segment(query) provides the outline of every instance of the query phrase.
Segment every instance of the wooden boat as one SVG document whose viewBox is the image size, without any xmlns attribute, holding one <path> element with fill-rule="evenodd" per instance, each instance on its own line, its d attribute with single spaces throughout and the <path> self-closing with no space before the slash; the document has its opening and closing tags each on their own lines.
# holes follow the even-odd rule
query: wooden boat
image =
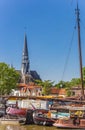
<svg viewBox="0 0 85 130">
<path fill-rule="evenodd" d="M 25 120 L 26 119 L 7 119 L 3 118 L 5 119 L 0 118 L 0 124 L 3 125 L 9 125 L 7 124 L 12 125 L 17 125 L 24 124 Z"/>
<path fill-rule="evenodd" d="M 77 107 L 77 108 L 73 106 L 70 111 L 70 118 L 67 118 L 57 119 L 53 125 L 54 126 L 55 126 L 59 128 L 70 128 L 73 129 L 71 128 L 76 129 L 85 129 L 85 106 L 79 107 Z M 81 100 L 85 101 L 84 98 L 85 100 L 84 91 L 83 79 L 82 68 L 82 62 L 81 47 L 80 32 L 80 20 L 79 16 L 80 12 L 79 14 L 78 2 L 77 4 L 77 8 L 76 11 L 77 17 L 77 21 L 78 35 L 78 39 L 79 53 L 80 66 L 80 70 L 81 82 Z"/>
<path fill-rule="evenodd" d="M 60 119 L 56 121 L 53 125 L 54 126 L 56 126 L 58 128 L 70 128 L 73 129 L 71 128 L 75 129 L 74 128 L 78 129 L 78 128 L 82 129 L 85 128 L 85 119 L 79 119 L 75 118 L 75 120 L 71 118 L 69 119 Z"/>
<path fill-rule="evenodd" d="M 49 116 L 52 116 L 49 114 L 51 114 L 48 110 L 40 109 L 38 111 L 38 109 L 34 111 L 33 114 L 33 120 L 35 124 L 40 125 L 52 126 L 53 122 L 54 124 L 54 119 L 53 119 Z"/>
<path fill-rule="evenodd" d="M 24 124 L 26 119 L 26 118 L 19 117 L 15 118 L 14 117 L 12 118 L 7 118 L 6 116 L 1 118 L 0 119 L 0 124 L 3 125 L 9 125 L 7 124 L 12 125 L 17 125 Z"/>
<path fill-rule="evenodd" d="M 72 108 L 71 106 L 69 110 L 70 116 L 71 117 L 66 117 L 57 119 L 55 122 L 54 124 L 53 122 L 53 126 L 55 126 L 59 128 L 77 128 L 75 129 L 80 128 L 82 128 L 80 129 L 85 128 L 85 106 L 82 106 L 78 107 L 72 106 Z"/>
<path fill-rule="evenodd" d="M 54 124 L 52 123 L 56 122 L 54 121 L 60 118 L 67 117 L 69 117 L 69 113 L 63 112 L 58 112 L 54 110 L 38 109 L 34 111 L 33 114 L 33 119 L 35 124 L 40 125 L 46 125 L 50 126 Z"/>
<path fill-rule="evenodd" d="M 33 111 L 35 110 L 29 109 L 25 110 L 27 109 L 22 109 L 18 108 L 20 109 L 16 108 L 8 107 L 6 110 L 6 114 L 2 117 L 0 119 L 0 124 L 26 124 L 26 125 L 30 124 L 34 124 L 33 117 Z"/>
</svg>

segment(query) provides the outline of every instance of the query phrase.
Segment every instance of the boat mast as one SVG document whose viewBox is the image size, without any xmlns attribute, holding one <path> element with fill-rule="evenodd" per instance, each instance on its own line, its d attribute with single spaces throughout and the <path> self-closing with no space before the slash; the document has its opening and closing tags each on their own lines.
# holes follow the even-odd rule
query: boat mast
<svg viewBox="0 0 85 130">
<path fill-rule="evenodd" d="M 80 30 L 80 20 L 79 15 L 80 15 L 78 6 L 78 2 L 77 4 L 76 14 L 77 16 L 77 22 L 78 36 L 78 45 L 79 51 L 79 55 L 80 69 L 80 74 L 81 78 L 80 76 L 81 80 L 81 93 L 83 99 L 84 97 L 84 91 L 83 78 L 82 65 L 82 58 L 81 47 L 81 43 Z"/>
</svg>

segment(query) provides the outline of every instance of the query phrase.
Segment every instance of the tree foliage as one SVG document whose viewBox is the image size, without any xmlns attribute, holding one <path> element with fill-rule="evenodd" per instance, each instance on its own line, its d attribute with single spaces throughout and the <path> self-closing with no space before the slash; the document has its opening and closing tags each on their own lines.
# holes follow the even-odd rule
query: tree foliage
<svg viewBox="0 0 85 130">
<path fill-rule="evenodd" d="M 80 78 L 72 78 L 72 80 L 70 82 L 71 86 L 77 86 L 81 84 L 81 82 Z"/>
<path fill-rule="evenodd" d="M 19 80 L 20 75 L 19 74 L 13 67 L 11 67 L 5 63 L 0 63 L 0 95 L 9 94 L 10 93 L 12 89 L 16 88 L 16 86 Z"/>
<path fill-rule="evenodd" d="M 64 82 L 66 81 L 60 81 L 59 83 L 54 86 L 57 88 L 69 88 L 70 86 L 70 82 L 68 81 Z"/>
<path fill-rule="evenodd" d="M 81 79 L 79 78 L 72 78 L 71 81 L 62 81 L 62 80 L 56 84 L 55 83 L 54 87 L 59 88 L 65 88 L 67 92 L 67 96 L 71 96 L 72 94 L 71 90 L 73 86 L 74 87 L 77 87 L 81 85 Z M 50 93 L 51 87 L 53 86 L 54 82 L 52 82 L 49 80 L 42 81 L 38 80 L 34 81 L 39 85 L 41 85 L 43 89 L 43 92 L 41 92 L 45 95 L 49 95 Z M 83 81 L 85 87 L 85 68 L 84 66 L 82 70 L 83 72 Z"/>
<path fill-rule="evenodd" d="M 52 82 L 49 80 L 42 81 L 40 80 L 35 80 L 35 84 L 36 83 L 41 86 L 42 86 L 42 94 L 45 95 L 49 95 L 50 94 L 51 88 L 52 87 L 54 82 Z"/>
<path fill-rule="evenodd" d="M 84 66 L 82 71 L 83 73 L 83 80 L 85 86 L 85 68 Z"/>
</svg>

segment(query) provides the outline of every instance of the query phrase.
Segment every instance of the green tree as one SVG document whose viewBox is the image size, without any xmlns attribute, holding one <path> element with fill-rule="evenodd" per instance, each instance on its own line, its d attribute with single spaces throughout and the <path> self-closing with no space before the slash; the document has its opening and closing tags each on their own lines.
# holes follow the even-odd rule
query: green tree
<svg viewBox="0 0 85 130">
<path fill-rule="evenodd" d="M 59 82 L 59 83 L 54 86 L 57 88 L 69 88 L 70 86 L 70 82 L 66 81 L 68 82 L 62 81 Z"/>
<path fill-rule="evenodd" d="M 15 89 L 17 84 L 19 80 L 20 75 L 19 74 L 13 67 L 11 67 L 5 63 L 0 63 L 0 95 L 9 94 L 13 88 L 14 89 Z"/>
<path fill-rule="evenodd" d="M 83 80 L 85 86 L 85 68 L 84 66 L 82 70 L 83 74 Z"/>
<path fill-rule="evenodd" d="M 59 89 L 60 87 L 60 89 L 63 88 L 66 90 L 66 94 L 67 96 L 71 96 L 71 83 L 68 81 L 64 82 L 66 81 L 60 81 L 59 83 L 54 86 Z"/>
<path fill-rule="evenodd" d="M 40 80 L 35 80 L 35 84 L 36 83 L 41 86 L 42 86 L 42 94 L 45 95 L 49 95 L 50 94 L 51 88 L 52 87 L 54 82 L 52 82 L 49 80 L 42 81 Z"/>
<path fill-rule="evenodd" d="M 71 83 L 71 86 L 77 86 L 81 84 L 81 82 L 80 78 L 73 78 L 70 83 Z"/>
</svg>

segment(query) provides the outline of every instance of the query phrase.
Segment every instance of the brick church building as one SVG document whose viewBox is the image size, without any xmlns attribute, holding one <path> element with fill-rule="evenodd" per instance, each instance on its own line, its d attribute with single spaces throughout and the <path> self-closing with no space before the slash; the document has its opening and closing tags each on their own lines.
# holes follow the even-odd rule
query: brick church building
<svg viewBox="0 0 85 130">
<path fill-rule="evenodd" d="M 25 32 L 24 42 L 24 46 L 22 54 L 22 58 L 21 71 L 21 83 L 25 83 L 28 84 L 29 82 L 33 82 L 35 80 L 41 80 L 41 79 L 39 75 L 36 70 L 30 70 L 30 63 L 28 51 L 27 41 L 27 37 Z"/>
</svg>

